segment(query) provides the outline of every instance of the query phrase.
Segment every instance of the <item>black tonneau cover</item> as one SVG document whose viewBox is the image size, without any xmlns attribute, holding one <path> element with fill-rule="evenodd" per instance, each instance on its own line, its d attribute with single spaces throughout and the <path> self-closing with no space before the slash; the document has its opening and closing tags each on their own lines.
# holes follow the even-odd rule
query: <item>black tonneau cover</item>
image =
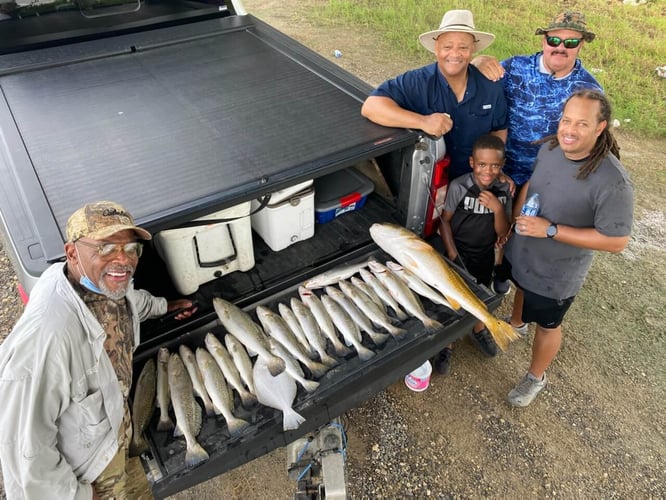
<svg viewBox="0 0 666 500">
<path fill-rule="evenodd" d="M 7 156 L 1 157 L 3 219 L 23 265 L 37 276 L 48 262 L 62 258 L 66 218 L 85 202 L 109 198 L 130 207 L 138 222 L 155 231 L 352 164 L 414 141 L 415 133 L 376 126 L 360 116 L 360 104 L 370 88 L 248 14 L 60 47 L 30 53 L 28 68 L 16 69 L 19 53 L 0 57 L 0 134 L 10 146 Z"/>
</svg>

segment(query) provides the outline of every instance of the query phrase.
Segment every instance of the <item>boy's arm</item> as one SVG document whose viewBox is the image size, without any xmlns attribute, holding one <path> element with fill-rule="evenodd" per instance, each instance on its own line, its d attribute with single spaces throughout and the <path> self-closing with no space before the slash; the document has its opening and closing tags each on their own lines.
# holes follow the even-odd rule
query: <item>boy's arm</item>
<svg viewBox="0 0 666 500">
<path fill-rule="evenodd" d="M 444 211 L 440 220 L 440 224 L 439 231 L 449 259 L 455 261 L 459 255 L 454 241 L 450 222 L 454 214 L 454 212 Z"/>
</svg>

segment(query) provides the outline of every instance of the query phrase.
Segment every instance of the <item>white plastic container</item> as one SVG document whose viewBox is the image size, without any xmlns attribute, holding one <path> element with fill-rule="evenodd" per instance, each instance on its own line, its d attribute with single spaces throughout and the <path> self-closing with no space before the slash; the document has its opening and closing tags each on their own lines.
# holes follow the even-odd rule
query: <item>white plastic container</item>
<svg viewBox="0 0 666 500">
<path fill-rule="evenodd" d="M 295 243 L 313 237 L 315 228 L 314 213 L 314 195 L 313 180 L 309 180 L 273 193 L 272 194 L 268 205 L 251 216 L 251 226 L 261 237 L 273 251 L 279 251 Z M 258 200 L 253 200 L 251 207 L 253 212 L 259 205 Z"/>
<path fill-rule="evenodd" d="M 196 220 L 235 218 L 230 222 L 220 223 L 203 226 L 165 230 L 155 234 L 153 240 L 159 254 L 165 262 L 169 273 L 176 288 L 181 294 L 188 295 L 198 291 L 199 285 L 234 271 L 247 271 L 255 265 L 249 212 L 250 214 L 250 201 L 207 215 Z"/>
<path fill-rule="evenodd" d="M 429 385 L 432 372 L 432 364 L 427 360 L 415 370 L 406 375 L 404 380 L 407 387 L 413 391 L 418 392 L 425 391 Z"/>
</svg>

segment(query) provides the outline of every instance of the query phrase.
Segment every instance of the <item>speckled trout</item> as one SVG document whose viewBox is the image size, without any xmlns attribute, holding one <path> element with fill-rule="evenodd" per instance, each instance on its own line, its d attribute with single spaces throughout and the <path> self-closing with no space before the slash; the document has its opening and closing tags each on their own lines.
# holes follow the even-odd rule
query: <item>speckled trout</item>
<svg viewBox="0 0 666 500">
<path fill-rule="evenodd" d="M 209 459 L 208 454 L 196 440 L 202 426 L 202 411 L 193 394 L 193 388 L 190 377 L 178 353 L 171 353 L 168 364 L 168 379 L 172 402 L 176 419 L 176 429 L 173 436 L 184 436 L 186 441 L 186 453 L 185 462 L 188 467 L 193 467 Z"/>
<path fill-rule="evenodd" d="M 281 373 L 285 370 L 285 363 L 282 359 L 270 352 L 270 348 L 266 334 L 260 326 L 254 322 L 248 314 L 237 306 L 223 299 L 215 297 L 213 301 L 214 308 L 220 321 L 226 330 L 230 333 L 246 347 L 249 352 L 257 353 L 259 356 L 264 357 L 271 375 L 275 376 Z"/>
<path fill-rule="evenodd" d="M 149 448 L 143 433 L 150 420 L 154 410 L 154 404 L 156 393 L 156 367 L 154 359 L 150 358 L 143 367 L 138 378 L 133 399 L 132 410 L 133 436 L 131 441 L 129 450 L 130 456 L 138 456 Z"/>
<path fill-rule="evenodd" d="M 427 243 L 412 232 L 403 227 L 388 223 L 375 223 L 370 228 L 370 234 L 375 243 L 407 269 L 444 295 L 453 308 L 457 310 L 461 307 L 484 323 L 501 349 L 506 350 L 510 341 L 515 340 L 520 337 L 509 324 L 496 318 L 487 310 L 487 306 L 475 295 L 465 282 L 446 262 L 442 256 Z"/>
</svg>

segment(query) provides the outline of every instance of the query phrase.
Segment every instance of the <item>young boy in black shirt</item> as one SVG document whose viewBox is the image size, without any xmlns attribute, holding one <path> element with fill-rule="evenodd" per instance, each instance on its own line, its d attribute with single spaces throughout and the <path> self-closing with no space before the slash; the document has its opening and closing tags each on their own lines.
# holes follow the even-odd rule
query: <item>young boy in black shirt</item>
<svg viewBox="0 0 666 500">
<path fill-rule="evenodd" d="M 505 235 L 509 229 L 512 206 L 509 184 L 500 182 L 499 178 L 505 159 L 505 149 L 503 141 L 495 135 L 484 135 L 475 140 L 469 160 L 472 172 L 454 179 L 448 187 L 440 229 L 440 233 L 449 259 L 466 268 L 479 284 L 490 286 L 495 260 L 494 247 L 499 235 Z M 470 336 L 480 350 L 489 356 L 497 355 L 497 347 L 490 333 L 482 322 L 476 322 Z M 437 355 L 433 365 L 440 374 L 450 373 L 451 346 L 448 346 Z"/>
</svg>

